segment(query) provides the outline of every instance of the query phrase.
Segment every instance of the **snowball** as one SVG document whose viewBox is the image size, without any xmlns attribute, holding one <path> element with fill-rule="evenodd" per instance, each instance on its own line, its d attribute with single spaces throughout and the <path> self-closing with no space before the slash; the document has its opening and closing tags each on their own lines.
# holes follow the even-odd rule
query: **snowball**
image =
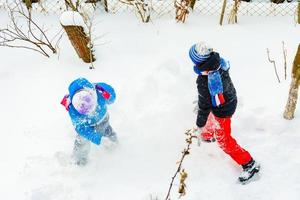
<svg viewBox="0 0 300 200">
<path fill-rule="evenodd" d="M 82 89 L 75 93 L 75 94 L 72 99 L 72 103 L 75 109 L 81 114 L 82 114 L 86 115 L 91 114 L 95 111 L 97 104 L 97 94 L 95 90 L 91 89 Z"/>
</svg>

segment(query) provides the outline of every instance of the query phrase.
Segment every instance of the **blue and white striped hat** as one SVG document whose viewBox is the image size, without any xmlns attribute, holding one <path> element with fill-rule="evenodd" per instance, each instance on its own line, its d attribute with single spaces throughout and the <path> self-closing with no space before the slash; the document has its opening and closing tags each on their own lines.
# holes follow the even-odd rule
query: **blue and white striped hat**
<svg viewBox="0 0 300 200">
<path fill-rule="evenodd" d="M 202 63 L 210 57 L 210 53 L 214 50 L 211 47 L 204 42 L 200 42 L 196 44 L 195 44 L 191 47 L 189 51 L 189 55 L 191 59 L 195 65 L 198 65 Z"/>
</svg>

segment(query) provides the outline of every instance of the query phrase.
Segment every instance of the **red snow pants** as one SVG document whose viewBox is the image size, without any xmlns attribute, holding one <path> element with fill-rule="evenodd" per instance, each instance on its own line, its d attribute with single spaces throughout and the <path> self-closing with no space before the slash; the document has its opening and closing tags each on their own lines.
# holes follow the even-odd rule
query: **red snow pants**
<svg viewBox="0 0 300 200">
<path fill-rule="evenodd" d="M 248 151 L 247 151 L 237 144 L 236 140 L 231 136 L 231 117 L 224 118 L 220 118 L 215 116 L 211 113 L 210 114 L 207 121 L 207 122 L 202 131 L 201 136 L 203 139 L 209 140 L 213 137 L 215 137 L 220 148 L 227 154 L 237 163 L 240 165 L 243 165 L 249 162 L 252 158 Z"/>
</svg>

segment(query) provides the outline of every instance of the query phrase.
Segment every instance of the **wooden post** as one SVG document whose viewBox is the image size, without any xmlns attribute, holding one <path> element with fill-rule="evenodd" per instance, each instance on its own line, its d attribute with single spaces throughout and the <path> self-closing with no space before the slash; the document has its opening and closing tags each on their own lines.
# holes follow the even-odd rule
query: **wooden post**
<svg viewBox="0 0 300 200">
<path fill-rule="evenodd" d="M 235 23 L 237 23 L 237 16 L 238 8 L 239 0 L 235 0 Z"/>
<path fill-rule="evenodd" d="M 298 91 L 300 83 L 300 43 L 294 60 L 292 72 L 292 79 L 290 87 L 288 99 L 283 116 L 285 119 L 290 120 L 294 118 L 294 114 L 296 107 L 298 96 Z"/>
<path fill-rule="evenodd" d="M 191 0 L 190 5 L 190 6 L 193 10 L 196 2 L 196 1 L 197 0 Z"/>
<path fill-rule="evenodd" d="M 104 7 L 106 12 L 110 11 L 108 9 L 108 4 L 107 0 L 104 0 Z"/>
<path fill-rule="evenodd" d="M 223 24 L 223 20 L 226 7 L 227 1 L 228 0 L 224 0 L 223 3 L 222 9 L 221 13 L 220 22 L 219 22 L 221 26 Z"/>
</svg>

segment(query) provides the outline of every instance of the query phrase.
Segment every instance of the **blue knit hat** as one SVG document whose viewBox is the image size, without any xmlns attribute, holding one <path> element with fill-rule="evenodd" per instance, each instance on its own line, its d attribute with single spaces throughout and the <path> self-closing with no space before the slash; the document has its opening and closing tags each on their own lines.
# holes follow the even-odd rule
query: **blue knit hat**
<svg viewBox="0 0 300 200">
<path fill-rule="evenodd" d="M 201 64 L 205 61 L 210 57 L 210 53 L 214 50 L 211 47 L 204 42 L 200 42 L 196 44 L 195 44 L 191 47 L 189 51 L 189 55 L 194 64 L 197 65 Z"/>
</svg>

